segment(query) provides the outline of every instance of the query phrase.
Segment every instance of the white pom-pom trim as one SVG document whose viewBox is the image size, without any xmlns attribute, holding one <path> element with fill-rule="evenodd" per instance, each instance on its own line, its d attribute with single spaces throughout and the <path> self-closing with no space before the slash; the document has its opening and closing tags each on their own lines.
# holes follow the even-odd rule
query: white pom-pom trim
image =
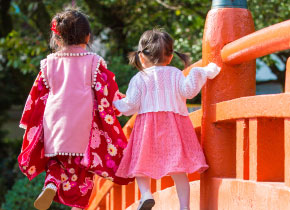
<svg viewBox="0 0 290 210">
<path fill-rule="evenodd" d="M 82 153 L 75 153 L 61 152 L 56 152 L 58 153 L 46 154 L 45 153 L 45 157 L 53 157 L 58 155 L 63 156 L 84 156 L 84 154 Z"/>
</svg>

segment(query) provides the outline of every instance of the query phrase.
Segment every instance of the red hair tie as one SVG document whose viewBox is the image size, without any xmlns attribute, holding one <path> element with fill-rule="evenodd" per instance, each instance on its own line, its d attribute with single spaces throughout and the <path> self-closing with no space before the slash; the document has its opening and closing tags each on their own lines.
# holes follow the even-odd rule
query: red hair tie
<svg viewBox="0 0 290 210">
<path fill-rule="evenodd" d="M 56 28 L 57 23 L 56 20 L 53 20 L 52 22 L 51 31 L 52 31 L 56 34 L 60 36 L 60 34 L 58 30 Z"/>
</svg>

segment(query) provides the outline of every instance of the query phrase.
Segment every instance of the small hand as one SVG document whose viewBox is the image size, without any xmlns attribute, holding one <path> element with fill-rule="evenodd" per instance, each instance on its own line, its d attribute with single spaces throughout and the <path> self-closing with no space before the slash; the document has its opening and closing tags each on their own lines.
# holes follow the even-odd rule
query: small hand
<svg viewBox="0 0 290 210">
<path fill-rule="evenodd" d="M 221 71 L 221 67 L 218 66 L 214 63 L 210 63 L 204 68 L 206 69 L 208 78 L 211 79 L 215 78 L 220 72 Z"/>
<path fill-rule="evenodd" d="M 122 97 L 120 98 L 125 98 L 126 96 L 126 95 L 120 92 L 118 94 Z"/>
</svg>

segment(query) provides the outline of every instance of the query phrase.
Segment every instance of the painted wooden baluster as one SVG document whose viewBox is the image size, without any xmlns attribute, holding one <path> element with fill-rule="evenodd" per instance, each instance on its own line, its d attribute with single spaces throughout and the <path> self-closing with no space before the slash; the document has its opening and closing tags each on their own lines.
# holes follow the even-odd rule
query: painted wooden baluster
<svg viewBox="0 0 290 210">
<path fill-rule="evenodd" d="M 250 180 L 257 181 L 257 176 L 258 170 L 257 166 L 258 156 L 258 147 L 257 149 L 258 141 L 257 131 L 258 127 L 258 122 L 257 118 L 253 118 L 255 119 L 249 119 L 249 154 L 250 152 L 249 161 L 249 166 L 250 164 L 249 171 L 249 178 Z"/>
<path fill-rule="evenodd" d="M 110 195 L 110 209 L 113 210 L 121 210 L 122 208 L 122 187 L 119 185 L 115 184 L 113 188 L 112 187 L 109 193 Z"/>
<path fill-rule="evenodd" d="M 271 181 L 280 182 L 284 181 L 284 138 L 283 119 L 279 118 L 271 118 L 273 119 L 265 118 L 254 119 L 250 119 L 249 125 L 250 137 L 249 135 L 250 151 L 250 180 L 257 181 Z"/>
<path fill-rule="evenodd" d="M 160 179 L 156 181 L 156 191 L 160 191 L 161 189 L 161 179 Z"/>
<path fill-rule="evenodd" d="M 249 179 L 249 152 L 248 145 L 249 141 L 248 136 L 249 132 L 249 128 L 247 120 L 243 119 L 239 119 L 236 123 L 236 178 L 245 180 Z"/>
<path fill-rule="evenodd" d="M 290 146 L 290 118 L 286 118 L 284 121 L 284 132 L 285 130 L 284 137 L 285 156 L 284 171 L 284 177 L 285 183 L 289 188 L 290 186 Z M 289 93 L 290 95 L 290 58 L 288 58 L 286 69 L 285 89 L 285 93 Z"/>
<path fill-rule="evenodd" d="M 105 195 L 106 199 L 105 197 L 106 201 L 105 199 L 106 203 L 106 210 L 110 210 L 110 195 L 108 192 L 106 196 Z"/>
<path fill-rule="evenodd" d="M 284 142 L 285 148 L 285 154 L 284 171 L 284 181 L 287 186 L 290 187 L 290 154 L 290 118 L 286 118 L 284 121 L 285 136 L 284 138 L 285 144 Z"/>
</svg>

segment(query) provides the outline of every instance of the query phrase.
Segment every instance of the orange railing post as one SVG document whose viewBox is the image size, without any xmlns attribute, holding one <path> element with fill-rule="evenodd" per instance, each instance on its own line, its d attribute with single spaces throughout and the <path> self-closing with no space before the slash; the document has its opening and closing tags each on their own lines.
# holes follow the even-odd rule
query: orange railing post
<svg viewBox="0 0 290 210">
<path fill-rule="evenodd" d="M 201 192 L 200 196 L 201 204 L 201 210 L 215 209 L 214 204 L 216 197 L 213 184 L 211 178 L 216 177 L 236 177 L 235 144 L 236 133 L 235 124 L 229 124 L 221 126 L 211 123 L 215 116 L 215 112 L 211 107 L 216 103 L 244 96 L 255 95 L 255 61 L 250 61 L 236 66 L 232 65 L 228 65 L 222 62 L 221 53 L 222 48 L 227 44 L 248 34 L 254 32 L 254 23 L 251 14 L 248 9 L 240 8 L 235 8 L 225 5 L 224 8 L 214 8 L 207 14 L 203 39 L 202 58 L 202 64 L 205 65 L 211 62 L 217 63 L 222 69 L 221 73 L 213 80 L 207 82 L 202 91 L 202 125 L 201 130 L 202 142 L 208 163 L 210 167 L 205 173 L 201 175 Z M 226 1 L 230 3 L 238 1 Z"/>
</svg>

